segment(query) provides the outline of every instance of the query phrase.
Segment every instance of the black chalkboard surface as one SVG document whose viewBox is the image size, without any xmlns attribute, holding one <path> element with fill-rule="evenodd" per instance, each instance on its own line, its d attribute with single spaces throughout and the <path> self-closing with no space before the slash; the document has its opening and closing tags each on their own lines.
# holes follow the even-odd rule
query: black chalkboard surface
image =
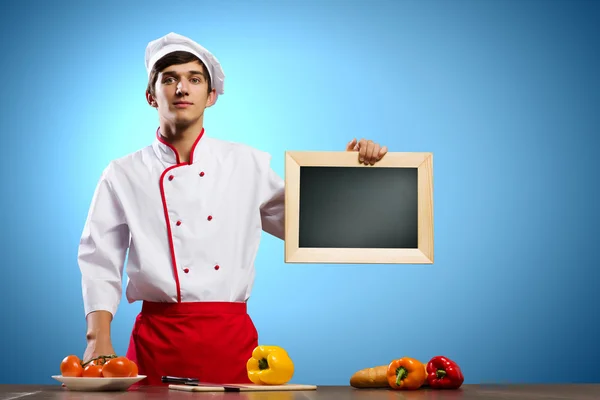
<svg viewBox="0 0 600 400">
<path fill-rule="evenodd" d="M 417 168 L 369 168 L 301 166 L 300 171 L 299 248 L 418 248 L 418 195 Z"/>
<path fill-rule="evenodd" d="M 433 264 L 433 157 L 431 153 L 388 153 L 377 164 L 366 166 L 358 162 L 358 152 L 286 152 L 285 177 L 285 263 L 402 263 Z"/>
</svg>

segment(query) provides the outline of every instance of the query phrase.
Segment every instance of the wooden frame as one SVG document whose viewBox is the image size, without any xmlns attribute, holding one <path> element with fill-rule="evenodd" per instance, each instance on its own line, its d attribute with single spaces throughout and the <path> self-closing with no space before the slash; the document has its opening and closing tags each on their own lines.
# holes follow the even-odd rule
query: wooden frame
<svg viewBox="0 0 600 400">
<path fill-rule="evenodd" d="M 433 204 L 433 153 L 415 152 L 389 152 L 378 162 L 374 165 L 365 165 L 360 163 L 356 152 L 305 152 L 287 151 L 285 160 L 285 263 L 368 263 L 413 264 L 432 264 L 434 257 Z M 417 168 L 418 172 L 418 248 L 414 249 L 343 248 L 299 248 L 299 228 L 300 170 L 301 166 L 335 166 L 365 168 L 395 168 L 400 167 Z"/>
</svg>

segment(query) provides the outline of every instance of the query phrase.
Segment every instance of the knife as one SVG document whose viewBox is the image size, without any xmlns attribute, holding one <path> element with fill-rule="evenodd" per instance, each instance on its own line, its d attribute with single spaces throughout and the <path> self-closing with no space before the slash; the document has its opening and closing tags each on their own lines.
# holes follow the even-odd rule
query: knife
<svg viewBox="0 0 600 400">
<path fill-rule="evenodd" d="M 166 376 L 161 376 L 161 382 L 166 383 L 183 384 L 189 386 L 215 387 L 221 387 L 227 392 L 240 392 L 241 386 L 225 385 L 221 384 L 205 383 L 200 383 L 199 379 L 195 378 L 180 377 Z"/>
<path fill-rule="evenodd" d="M 195 378 L 180 377 L 168 376 L 162 376 L 160 380 L 164 383 L 177 383 L 182 384 L 199 383 L 199 379 Z"/>
</svg>

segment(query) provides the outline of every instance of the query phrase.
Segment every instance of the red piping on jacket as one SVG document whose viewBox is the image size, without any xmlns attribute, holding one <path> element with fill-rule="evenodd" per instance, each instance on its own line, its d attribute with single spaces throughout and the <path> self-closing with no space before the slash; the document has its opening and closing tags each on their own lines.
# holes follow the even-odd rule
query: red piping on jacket
<svg viewBox="0 0 600 400">
<path fill-rule="evenodd" d="M 193 164 L 193 157 L 196 146 L 204 133 L 204 127 L 196 139 L 191 148 L 189 160 L 187 163 L 181 163 L 179 155 L 176 149 L 169 143 L 165 141 L 159 133 L 159 127 L 156 132 L 159 141 L 170 148 L 176 154 L 176 164 L 165 169 L 162 173 L 159 180 L 160 190 L 168 236 L 169 245 L 173 271 L 175 279 L 177 291 L 177 302 L 181 303 L 181 297 L 180 284 L 178 275 L 176 258 L 175 253 L 170 220 L 168 214 L 168 210 L 164 188 L 164 178 L 167 173 L 175 168 Z"/>
</svg>

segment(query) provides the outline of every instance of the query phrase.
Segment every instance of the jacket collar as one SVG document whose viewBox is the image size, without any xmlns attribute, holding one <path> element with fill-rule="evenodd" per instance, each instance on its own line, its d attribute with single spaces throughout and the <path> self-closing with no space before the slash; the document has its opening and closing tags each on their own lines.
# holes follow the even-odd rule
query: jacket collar
<svg viewBox="0 0 600 400">
<path fill-rule="evenodd" d="M 198 162 L 199 158 L 200 148 L 199 144 L 200 140 L 204 135 L 204 127 L 198 135 L 192 146 L 189 162 L 181 162 L 178 152 L 170 143 L 166 142 L 162 135 L 160 133 L 160 126 L 156 132 L 156 137 L 152 145 L 154 151 L 157 157 L 162 161 L 166 163 L 175 165 L 186 164 L 192 164 Z"/>
</svg>

